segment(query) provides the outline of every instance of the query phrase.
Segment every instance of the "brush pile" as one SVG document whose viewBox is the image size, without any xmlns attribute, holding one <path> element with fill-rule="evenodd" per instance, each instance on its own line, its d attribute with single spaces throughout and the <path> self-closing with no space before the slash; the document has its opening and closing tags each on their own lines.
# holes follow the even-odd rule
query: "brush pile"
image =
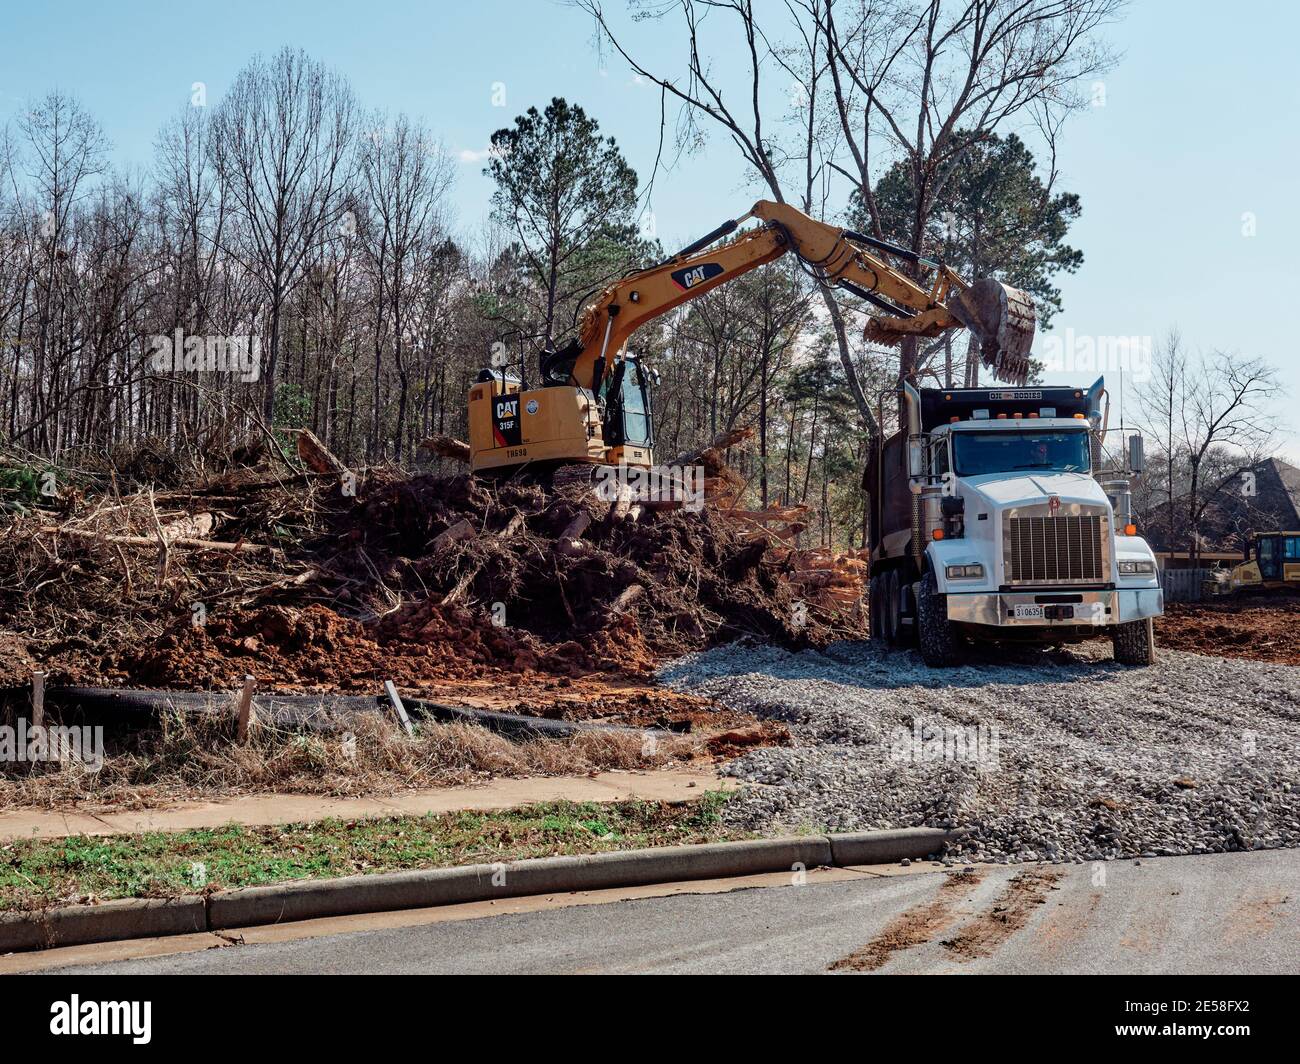
<svg viewBox="0 0 1300 1064">
<path fill-rule="evenodd" d="M 855 614 L 817 596 L 820 566 L 708 506 L 698 510 L 660 510 L 601 500 L 585 484 L 550 490 L 534 484 L 486 484 L 468 476 L 412 476 L 377 469 L 357 479 L 325 471 L 280 475 L 264 467 L 228 472 L 192 487 L 96 495 L 70 492 L 53 506 L 14 515 L 0 534 L 0 685 L 27 683 L 36 662 L 58 683 L 208 688 L 231 686 L 247 673 L 275 685 L 372 691 L 382 678 L 409 686 L 463 675 L 511 684 L 533 672 L 572 677 L 593 672 L 645 675 L 658 659 L 747 636 L 797 648 L 854 633 Z M 710 477 L 728 483 L 721 466 Z"/>
</svg>

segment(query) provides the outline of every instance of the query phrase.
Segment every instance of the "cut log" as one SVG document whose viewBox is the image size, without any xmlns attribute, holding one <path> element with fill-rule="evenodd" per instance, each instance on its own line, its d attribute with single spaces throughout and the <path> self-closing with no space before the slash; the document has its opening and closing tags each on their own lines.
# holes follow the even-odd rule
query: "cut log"
<svg viewBox="0 0 1300 1064">
<path fill-rule="evenodd" d="M 561 540 L 576 540 L 584 533 L 591 523 L 591 514 L 583 509 L 572 519 L 557 538 Z"/>
<path fill-rule="evenodd" d="M 347 472 L 347 467 L 308 429 L 299 429 L 297 435 L 297 449 L 298 455 L 305 465 L 315 473 L 341 476 Z"/>
<path fill-rule="evenodd" d="M 625 588 L 609 607 L 609 614 L 614 615 L 622 615 L 629 606 L 643 596 L 645 592 L 644 586 L 640 584 L 633 584 Z"/>
<path fill-rule="evenodd" d="M 438 456 L 460 461 L 467 463 L 471 461 L 472 453 L 470 446 L 464 442 L 446 435 L 434 435 L 424 440 L 418 445 L 420 449 L 425 449 Z"/>
<path fill-rule="evenodd" d="M 608 515 L 608 521 L 623 520 L 631 511 L 633 496 L 631 489 L 626 485 L 620 484 L 615 498 L 611 503 Z"/>
<path fill-rule="evenodd" d="M 555 552 L 568 557 L 573 557 L 586 553 L 588 546 L 579 539 L 589 526 L 591 521 L 591 515 L 583 509 L 568 524 L 557 538 L 555 544 Z"/>
<path fill-rule="evenodd" d="M 434 537 L 431 543 L 431 549 L 435 551 L 453 543 L 472 537 L 476 531 L 475 525 L 467 519 L 461 519 Z"/>
</svg>

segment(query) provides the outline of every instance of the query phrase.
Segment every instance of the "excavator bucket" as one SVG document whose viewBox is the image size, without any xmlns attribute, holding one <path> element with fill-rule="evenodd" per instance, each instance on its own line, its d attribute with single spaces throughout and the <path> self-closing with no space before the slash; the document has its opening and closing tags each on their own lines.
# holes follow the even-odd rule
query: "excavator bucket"
<svg viewBox="0 0 1300 1064">
<path fill-rule="evenodd" d="M 1013 385 L 1025 385 L 1029 375 L 1029 354 L 1036 327 L 1036 313 L 1031 298 L 1023 291 L 988 278 L 976 281 L 963 291 L 948 300 L 947 308 L 979 341 L 983 364 L 991 370 L 996 378 Z"/>
</svg>

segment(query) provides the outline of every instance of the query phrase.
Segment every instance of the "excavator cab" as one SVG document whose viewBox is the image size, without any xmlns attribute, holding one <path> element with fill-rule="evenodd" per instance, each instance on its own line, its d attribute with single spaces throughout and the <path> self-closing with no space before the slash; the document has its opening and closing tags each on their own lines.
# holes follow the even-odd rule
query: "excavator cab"
<svg viewBox="0 0 1300 1064">
<path fill-rule="evenodd" d="M 1260 582 L 1265 585 L 1279 586 L 1285 584 L 1300 587 L 1300 532 L 1258 533 L 1254 538 L 1252 546 L 1253 561 L 1258 570 Z"/>
<path fill-rule="evenodd" d="M 615 363 L 607 379 L 608 386 L 604 394 L 603 437 L 609 451 L 609 463 L 614 464 L 645 465 L 653 444 L 653 420 L 648 374 L 636 358 L 630 355 Z"/>
</svg>

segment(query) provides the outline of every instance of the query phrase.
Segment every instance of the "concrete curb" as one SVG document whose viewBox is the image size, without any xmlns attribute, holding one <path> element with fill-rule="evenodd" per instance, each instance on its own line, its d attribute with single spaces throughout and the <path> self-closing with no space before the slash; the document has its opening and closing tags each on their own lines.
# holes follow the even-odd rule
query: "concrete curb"
<svg viewBox="0 0 1300 1064">
<path fill-rule="evenodd" d="M 206 904 L 203 896 L 196 895 L 170 899 L 130 899 L 111 901 L 96 905 L 81 905 L 28 913 L 0 913 L 0 953 L 24 951 L 96 942 L 193 933 L 207 930 Z"/>
<path fill-rule="evenodd" d="M 0 953 L 115 940 L 210 931 L 335 916 L 426 907 L 521 896 L 595 890 L 808 869 L 917 859 L 940 852 L 965 832 L 926 828 L 807 836 L 656 848 L 650 849 L 295 882 L 167 900 L 149 899 L 116 901 L 92 906 L 75 906 L 32 914 L 0 914 Z"/>
</svg>

